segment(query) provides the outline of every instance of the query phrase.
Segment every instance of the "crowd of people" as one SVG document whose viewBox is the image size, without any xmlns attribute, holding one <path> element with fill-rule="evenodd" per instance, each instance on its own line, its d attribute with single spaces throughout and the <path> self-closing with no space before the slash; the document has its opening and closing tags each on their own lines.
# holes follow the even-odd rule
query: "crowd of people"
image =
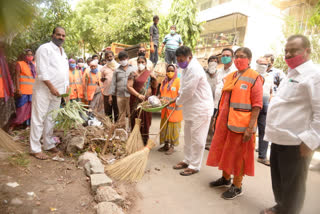
<svg viewBox="0 0 320 214">
<path fill-rule="evenodd" d="M 219 55 L 208 57 L 208 65 L 205 70 L 193 55 L 191 49 L 183 45 L 181 37 L 176 31 L 176 26 L 171 26 L 169 33 L 159 48 L 159 31 L 157 25 L 160 17 L 154 16 L 154 23 L 150 28 L 150 60 L 146 58 L 146 48 L 140 47 L 136 58 L 130 59 L 126 51 L 122 51 L 117 54 L 117 62 L 112 51 L 104 51 L 104 58 L 94 55 L 85 61 L 81 58 L 69 60 L 62 46 L 66 35 L 65 28 L 57 27 L 53 30 L 52 41 L 42 45 L 37 49 L 34 61 L 32 51 L 28 49 L 24 52 L 22 59 L 16 63 L 16 116 L 10 120 L 10 130 L 23 123 L 30 124 L 30 148 L 33 156 L 43 160 L 49 158 L 41 149 L 55 153 L 59 152 L 55 146 L 57 142 L 53 134 L 54 124 L 51 111 L 60 107 L 62 94 L 69 93 L 68 100 L 87 103 L 91 109 L 109 116 L 112 121 L 120 124 L 129 129 L 134 127 L 136 117 L 141 119 L 141 132 L 145 145 L 148 140 L 152 117 L 152 113 L 136 111 L 138 105 L 152 95 L 156 95 L 171 102 L 161 113 L 161 123 L 160 144 L 164 145 L 158 150 L 168 155 L 174 154 L 174 147 L 178 145 L 182 119 L 184 122 L 184 159 L 172 167 L 183 176 L 190 176 L 200 171 L 204 150 L 208 149 L 209 153 L 206 165 L 220 168 L 222 177 L 209 183 L 211 187 L 229 187 L 221 196 L 225 199 L 233 199 L 243 194 L 242 182 L 245 175 L 254 176 L 256 131 L 258 130 L 258 162 L 271 167 L 271 176 L 276 205 L 261 212 L 267 214 L 277 213 L 285 214 L 299 213 L 303 205 L 308 168 L 313 152 L 320 144 L 320 71 L 310 59 L 311 50 L 309 40 L 305 36 L 295 35 L 288 38 L 285 48 L 285 60 L 289 68 L 287 77 L 284 72 L 273 67 L 274 55 L 266 54 L 253 63 L 251 49 L 242 46 L 236 50 L 225 48 Z M 158 82 L 153 70 L 164 47 L 165 47 L 166 75 L 163 81 Z M 270 162 L 267 156 L 269 142 L 272 142 Z M 6 70 L 1 66 L 3 76 Z M 42 146 L 39 140 L 43 137 Z"/>
</svg>

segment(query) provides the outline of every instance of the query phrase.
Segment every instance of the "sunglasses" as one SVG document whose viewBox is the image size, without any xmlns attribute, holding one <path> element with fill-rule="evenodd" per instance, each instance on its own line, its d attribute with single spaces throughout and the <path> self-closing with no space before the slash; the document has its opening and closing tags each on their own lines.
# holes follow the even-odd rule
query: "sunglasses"
<svg viewBox="0 0 320 214">
<path fill-rule="evenodd" d="M 175 72 L 173 71 L 167 71 L 167 73 L 171 72 Z"/>
</svg>

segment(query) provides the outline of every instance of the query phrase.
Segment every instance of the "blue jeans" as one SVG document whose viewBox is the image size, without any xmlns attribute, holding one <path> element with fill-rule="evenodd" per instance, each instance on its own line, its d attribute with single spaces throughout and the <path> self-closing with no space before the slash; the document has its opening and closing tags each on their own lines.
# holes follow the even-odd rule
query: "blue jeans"
<svg viewBox="0 0 320 214">
<path fill-rule="evenodd" d="M 175 52 L 177 51 L 173 50 L 170 50 L 166 49 L 165 52 L 165 62 L 168 64 L 176 64 L 176 57 Z"/>
</svg>

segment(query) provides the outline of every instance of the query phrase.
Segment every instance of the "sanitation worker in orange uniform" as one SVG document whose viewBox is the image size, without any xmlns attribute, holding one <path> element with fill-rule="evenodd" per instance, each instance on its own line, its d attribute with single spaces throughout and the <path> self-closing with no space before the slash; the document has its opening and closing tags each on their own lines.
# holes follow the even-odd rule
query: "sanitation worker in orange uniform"
<svg viewBox="0 0 320 214">
<path fill-rule="evenodd" d="M 32 50 L 28 49 L 23 52 L 23 60 L 16 62 L 16 93 L 17 97 L 16 104 L 16 115 L 11 121 L 10 127 L 9 131 L 12 131 L 15 127 L 24 123 L 28 126 L 30 125 L 31 113 L 31 107 L 32 107 L 31 103 L 33 90 L 33 86 L 35 81 L 36 75 L 36 70 L 35 66 L 33 62 L 33 55 Z"/>
<path fill-rule="evenodd" d="M 179 146 L 179 135 L 181 128 L 181 122 L 183 118 L 181 106 L 182 105 L 178 106 L 174 103 L 162 109 L 161 118 L 160 129 L 164 124 L 167 120 L 169 121 L 161 131 L 160 136 L 160 143 L 165 145 L 157 151 L 163 152 L 167 155 L 171 155 L 174 151 L 174 146 Z M 166 72 L 166 76 L 162 83 L 160 87 L 161 98 L 170 101 L 175 100 L 178 96 L 178 92 L 180 88 L 180 79 L 177 75 L 177 68 L 172 64 L 168 64 Z"/>
<path fill-rule="evenodd" d="M 216 115 L 216 119 L 215 130 L 207 162 L 207 166 L 216 166 L 223 171 L 222 177 L 217 180 L 210 183 L 210 187 L 217 187 L 226 186 L 230 188 L 221 195 L 225 199 L 233 199 L 242 194 L 242 181 L 244 175 L 254 176 L 254 160 L 255 136 L 257 119 L 262 106 L 263 89 L 262 88 L 264 80 L 262 76 L 257 72 L 250 68 L 250 64 L 252 57 L 250 49 L 243 47 L 236 50 L 234 63 L 238 70 L 227 75 L 224 80 L 224 85 L 218 111 Z M 234 175 L 233 182 L 231 182 L 231 175 Z"/>
<path fill-rule="evenodd" d="M 71 90 L 70 97 L 69 95 L 70 101 L 76 100 L 74 101 L 81 101 L 82 97 L 83 99 L 83 95 L 82 76 L 82 72 L 76 68 L 76 61 L 73 59 L 69 59 L 69 90 Z"/>
</svg>

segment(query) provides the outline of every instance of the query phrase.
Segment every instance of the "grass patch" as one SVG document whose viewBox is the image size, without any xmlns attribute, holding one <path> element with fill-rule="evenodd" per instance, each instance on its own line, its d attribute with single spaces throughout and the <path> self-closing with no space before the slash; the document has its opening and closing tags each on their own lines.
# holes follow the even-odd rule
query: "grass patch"
<svg viewBox="0 0 320 214">
<path fill-rule="evenodd" d="M 23 167 L 27 167 L 30 162 L 29 158 L 27 157 L 29 156 L 24 153 L 20 154 L 18 154 L 12 155 L 10 158 L 9 156 L 9 161 L 11 164 Z"/>
</svg>

